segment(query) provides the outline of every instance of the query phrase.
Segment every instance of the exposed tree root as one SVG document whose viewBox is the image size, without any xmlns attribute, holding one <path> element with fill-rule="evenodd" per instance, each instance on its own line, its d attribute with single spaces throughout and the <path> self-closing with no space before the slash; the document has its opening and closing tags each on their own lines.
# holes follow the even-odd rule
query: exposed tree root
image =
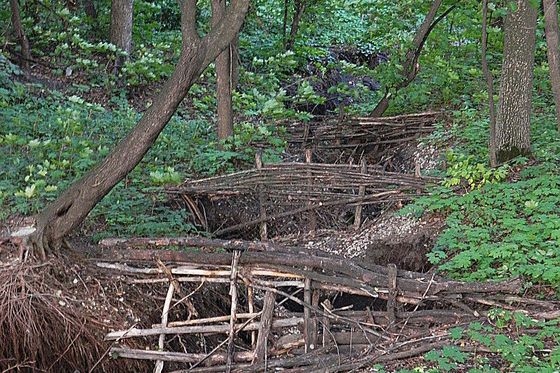
<svg viewBox="0 0 560 373">
<path fill-rule="evenodd" d="M 92 276 L 95 272 L 88 273 L 88 268 L 70 261 L 65 258 L 49 256 L 49 261 L 41 262 L 29 252 L 26 262 L 19 260 L 13 239 L 11 247 L 5 240 L 0 246 L 0 372 L 16 370 L 30 371 L 69 372 L 77 371 L 86 372 L 102 357 L 108 346 L 101 338 L 111 324 L 124 325 L 120 315 L 107 314 L 108 310 L 115 310 L 114 306 L 93 288 L 99 282 Z M 103 360 L 96 371 L 142 371 L 143 364 L 136 363 L 131 364 L 107 360 Z M 30 236 L 26 236 L 21 241 L 22 245 Z"/>
</svg>

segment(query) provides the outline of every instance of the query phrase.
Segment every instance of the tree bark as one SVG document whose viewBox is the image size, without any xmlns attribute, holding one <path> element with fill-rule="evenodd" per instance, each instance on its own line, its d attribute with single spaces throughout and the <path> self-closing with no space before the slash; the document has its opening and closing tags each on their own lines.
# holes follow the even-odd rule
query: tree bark
<svg viewBox="0 0 560 373">
<path fill-rule="evenodd" d="M 25 67 L 28 67 L 28 63 L 31 58 L 29 43 L 26 35 L 24 31 L 22 26 L 20 13 L 18 0 L 10 0 L 11 12 L 11 18 L 15 33 L 19 41 L 21 51 L 20 64 Z"/>
<path fill-rule="evenodd" d="M 231 66 L 232 64 L 231 71 L 232 91 L 236 90 L 239 83 L 239 71 L 240 65 L 239 42 L 239 34 L 237 34 L 233 41 L 231 45 Z"/>
<path fill-rule="evenodd" d="M 442 3 L 442 0 L 434 0 L 427 15 L 415 35 L 412 42 L 412 47 L 407 53 L 404 61 L 402 74 L 403 80 L 394 87 L 386 87 L 385 93 L 372 112 L 371 116 L 376 117 L 380 117 L 387 109 L 393 94 L 391 91 L 397 92 L 399 90 L 408 86 L 415 78 L 419 70 L 418 61 L 424 45 L 429 35 L 436 25 L 450 13 L 454 9 L 456 5 L 450 7 L 436 19 L 436 15 Z"/>
<path fill-rule="evenodd" d="M 547 43 L 547 48 L 549 71 L 551 84 L 554 97 L 558 130 L 560 132 L 560 73 L 559 30 L 557 5 L 556 0 L 543 0 L 543 6 L 545 22 L 545 31 Z"/>
<path fill-rule="evenodd" d="M 282 39 L 284 44 L 282 45 L 286 46 L 287 44 L 287 26 L 288 16 L 289 4 L 289 0 L 284 0 L 283 15 Z"/>
<path fill-rule="evenodd" d="M 132 36 L 133 14 L 133 0 L 112 0 L 111 11 L 110 42 L 126 53 L 126 55 L 117 57 L 115 64 L 115 72 L 119 70 L 123 63 L 127 61 L 132 49 Z"/>
<path fill-rule="evenodd" d="M 82 0 L 82 5 L 87 16 L 91 18 L 92 20 L 96 20 L 97 18 L 97 13 L 93 0 Z"/>
<path fill-rule="evenodd" d="M 498 163 L 502 163 L 521 155 L 527 155 L 531 153 L 530 127 L 530 121 L 533 85 L 533 72 L 536 31 L 537 10 L 531 6 L 529 0 L 516 0 L 517 9 L 507 15 L 505 19 L 504 54 L 496 128 L 496 157 Z"/>
<path fill-rule="evenodd" d="M 29 238 L 38 255 L 44 259 L 49 250 L 56 250 L 61 247 L 64 237 L 80 224 L 99 201 L 138 164 L 153 144 L 172 116 L 192 85 L 206 67 L 228 46 L 240 27 L 247 11 L 250 0 L 233 0 L 221 21 L 212 27 L 210 32 L 201 39 L 196 30 L 196 0 L 180 0 L 183 44 L 179 61 L 172 75 L 155 98 L 153 104 L 145 113 L 138 123 L 131 131 L 110 153 L 102 162 L 72 185 L 35 217 L 35 231 Z"/>
<path fill-rule="evenodd" d="M 223 140 L 233 135 L 233 121 L 232 98 L 232 55 L 233 49 L 231 43 L 225 50 L 220 53 L 216 59 L 216 76 L 217 80 L 216 84 L 217 96 L 217 136 L 219 140 Z M 212 0 L 212 24 L 215 25 L 222 19 L 226 7 L 225 0 Z"/>
<path fill-rule="evenodd" d="M 482 11 L 482 54 L 481 52 L 482 60 L 482 69 L 487 83 L 489 110 L 490 124 L 489 147 L 489 154 L 491 167 L 497 167 L 496 152 L 496 120 L 495 105 L 493 93 L 494 92 L 493 85 L 493 78 L 488 66 L 487 59 L 487 22 L 488 0 L 483 0 Z"/>
<path fill-rule="evenodd" d="M 299 30 L 299 25 L 304 13 L 306 6 L 305 0 L 295 0 L 295 10 L 290 29 L 290 34 L 286 43 L 286 50 L 292 50 L 294 46 L 298 30 Z"/>
</svg>

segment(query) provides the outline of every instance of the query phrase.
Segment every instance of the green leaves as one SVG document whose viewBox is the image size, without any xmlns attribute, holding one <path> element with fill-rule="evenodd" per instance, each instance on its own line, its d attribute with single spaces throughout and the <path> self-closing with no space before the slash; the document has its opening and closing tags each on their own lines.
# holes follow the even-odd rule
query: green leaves
<svg viewBox="0 0 560 373">
<path fill-rule="evenodd" d="M 443 184 L 447 186 L 462 185 L 462 195 L 441 187 L 434 189 L 429 197 L 421 198 L 403 209 L 402 213 L 421 214 L 427 212 L 445 213 L 447 217 L 446 228 L 440 235 L 432 252 L 428 254 L 429 261 L 451 276 L 465 280 L 477 281 L 522 276 L 530 283 L 548 285 L 560 290 L 560 219 L 560 178 L 556 159 L 552 155 L 559 151 L 556 139 L 542 136 L 555 128 L 556 122 L 546 114 L 535 119 L 537 129 L 534 136 L 536 153 L 545 155 L 539 163 L 525 168 L 514 177 L 516 181 L 506 182 L 510 168 L 519 170 L 528 159 L 519 159 L 516 164 L 506 165 L 493 170 L 486 166 L 486 138 L 480 135 L 487 122 L 479 120 L 480 113 L 468 110 L 455 113 L 455 125 L 452 129 L 454 138 L 462 143 L 460 149 L 447 152 L 447 177 Z M 431 138 L 436 142 L 439 138 L 436 132 Z"/>
<path fill-rule="evenodd" d="M 458 367 L 457 363 L 464 363 L 467 357 L 467 354 L 463 353 L 455 346 L 446 346 L 439 350 L 433 350 L 424 355 L 424 359 L 429 362 L 434 362 L 441 371 L 447 372 L 455 369 Z"/>
</svg>

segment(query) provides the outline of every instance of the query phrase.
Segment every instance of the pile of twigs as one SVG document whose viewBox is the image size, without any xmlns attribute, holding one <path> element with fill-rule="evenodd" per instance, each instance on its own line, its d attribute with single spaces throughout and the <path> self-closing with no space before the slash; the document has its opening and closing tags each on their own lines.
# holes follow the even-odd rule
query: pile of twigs
<svg viewBox="0 0 560 373">
<path fill-rule="evenodd" d="M 259 186 L 266 188 L 268 196 L 284 196 L 294 200 L 305 200 L 312 199 L 325 202 L 349 194 L 348 191 L 358 190 L 360 186 L 365 187 L 367 194 L 374 194 L 389 191 L 407 191 L 425 188 L 426 184 L 435 180 L 431 178 L 385 171 L 375 166 L 369 166 L 364 171 L 360 165 L 287 162 L 283 163 L 266 165 L 261 168 L 257 168 L 220 176 L 196 180 L 188 180 L 178 187 L 169 189 L 169 193 L 185 193 L 194 195 L 201 194 L 216 196 L 224 196 L 256 192 Z M 324 190 L 332 190 L 326 194 Z"/>
<path fill-rule="evenodd" d="M 343 119 L 337 118 L 311 122 L 304 125 L 300 123 L 289 125 L 287 129 L 291 144 L 302 144 L 306 146 L 313 144 L 316 148 L 333 149 L 351 148 L 358 146 L 382 146 L 396 144 L 414 140 L 434 130 L 434 124 L 440 120 L 444 113 L 438 112 L 421 113 L 377 118 L 362 117 Z"/>
<path fill-rule="evenodd" d="M 491 283 L 466 283 L 447 280 L 436 275 L 397 270 L 395 266 L 382 267 L 326 256 L 314 256 L 296 251 L 284 252 L 243 252 L 236 250 L 232 253 L 212 254 L 157 250 L 123 250 L 111 248 L 104 251 L 97 266 L 141 277 L 129 280 L 134 283 L 168 285 L 168 292 L 163 306 L 161 323 L 148 328 L 133 328 L 108 333 L 105 339 L 119 342 L 111 348 L 112 356 L 155 361 L 160 373 L 166 362 L 179 371 L 240 371 L 262 371 L 267 368 L 318 369 L 328 364 L 330 372 L 347 371 L 366 364 L 410 357 L 452 343 L 446 328 L 485 316 L 484 305 L 512 309 L 512 303 L 522 307 L 525 300 L 514 295 L 522 287 L 519 280 Z M 183 283 L 199 283 L 197 290 L 208 284 L 228 286 L 231 299 L 229 313 L 201 319 L 170 320 L 170 309 L 187 301 L 194 292 L 173 300 Z M 328 296 L 333 293 L 351 294 L 382 300 L 383 308 L 376 310 L 334 309 Z M 192 351 L 184 348 L 179 352 L 170 341 L 185 335 L 197 336 L 203 341 L 205 336 L 219 334 L 225 337 L 211 349 Z M 534 317 L 544 317 L 558 306 L 547 302 L 530 303 Z M 127 348 L 125 339 L 153 338 L 147 349 Z M 303 312 L 287 312 L 278 306 L 288 300 L 303 306 Z M 104 246 L 128 246 L 126 241 L 110 240 Z M 156 259 L 158 266 L 149 266 Z"/>
</svg>

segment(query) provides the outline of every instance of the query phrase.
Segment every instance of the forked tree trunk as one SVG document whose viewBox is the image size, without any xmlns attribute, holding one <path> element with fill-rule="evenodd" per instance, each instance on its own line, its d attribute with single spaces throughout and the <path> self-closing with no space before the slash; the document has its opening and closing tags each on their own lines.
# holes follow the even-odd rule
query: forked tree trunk
<svg viewBox="0 0 560 373">
<path fill-rule="evenodd" d="M 72 185 L 35 217 L 35 231 L 29 238 L 38 255 L 43 258 L 49 250 L 55 250 L 59 248 L 64 237 L 80 224 L 99 201 L 138 164 L 153 144 L 172 116 L 192 85 L 206 67 L 229 45 L 241 26 L 248 8 L 249 0 L 233 0 L 221 22 L 215 25 L 204 38 L 200 38 L 196 30 L 196 0 L 181 0 L 183 45 L 179 61 L 173 73 L 154 100 L 153 104 L 145 113 L 139 122 L 131 131 L 110 153 L 102 162 Z"/>
<path fill-rule="evenodd" d="M 126 53 L 126 55 L 117 57 L 115 64 L 115 72 L 119 70 L 123 63 L 128 60 L 130 54 L 132 49 L 132 37 L 133 15 L 133 0 L 112 0 L 111 11 L 110 42 Z"/>
<path fill-rule="evenodd" d="M 482 60 L 482 70 L 487 83 L 490 122 L 489 147 L 490 167 L 497 167 L 496 152 L 496 118 L 494 96 L 493 97 L 494 87 L 493 78 L 487 63 L 487 39 L 488 35 L 487 30 L 487 22 L 488 0 L 483 0 L 482 11 L 482 50 L 481 54 Z"/>
<path fill-rule="evenodd" d="M 516 0 L 516 11 L 508 13 L 505 19 L 504 53 L 500 89 L 499 104 L 496 127 L 496 157 L 498 163 L 502 163 L 521 155 L 527 155 L 531 153 L 530 129 L 530 121 L 533 85 L 533 72 L 536 31 L 537 10 L 532 7 L 529 0 Z"/>
<path fill-rule="evenodd" d="M 29 43 L 26 35 L 23 29 L 19 7 L 18 0 L 10 0 L 11 12 L 11 18 L 14 31 L 19 42 L 21 49 L 21 53 L 20 64 L 26 68 L 31 57 Z"/>
<path fill-rule="evenodd" d="M 216 59 L 216 76 L 217 80 L 216 84 L 217 96 L 217 136 L 219 140 L 223 140 L 233 135 L 233 121 L 232 98 L 232 45 L 230 44 L 225 50 L 220 53 Z M 226 8 L 225 0 L 212 0 L 212 25 L 217 24 L 222 18 Z"/>
<path fill-rule="evenodd" d="M 442 3 L 442 0 L 434 0 L 427 15 L 414 36 L 412 43 L 412 47 L 407 53 L 405 59 L 402 64 L 402 81 L 398 83 L 393 87 L 386 87 L 384 95 L 372 112 L 370 116 L 379 117 L 386 111 L 393 96 L 397 91 L 408 86 L 415 78 L 419 70 L 418 61 L 424 45 L 429 35 L 436 25 L 448 15 L 457 5 L 453 5 L 449 8 L 436 19 L 436 15 Z"/>
<path fill-rule="evenodd" d="M 558 15 L 556 0 L 543 0 L 543 6 L 545 22 L 545 31 L 547 43 L 547 48 L 549 71 L 551 84 L 554 97 L 558 130 L 560 132 L 560 53 Z"/>
</svg>

